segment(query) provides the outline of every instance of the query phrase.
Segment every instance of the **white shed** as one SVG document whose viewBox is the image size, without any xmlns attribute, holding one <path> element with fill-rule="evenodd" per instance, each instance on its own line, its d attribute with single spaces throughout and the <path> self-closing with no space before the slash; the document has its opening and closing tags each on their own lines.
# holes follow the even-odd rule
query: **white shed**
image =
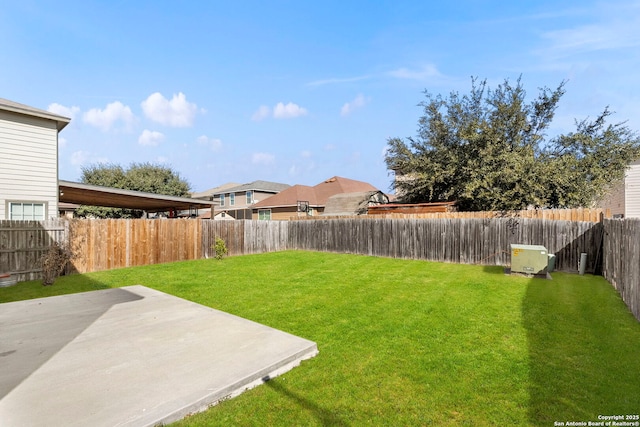
<svg viewBox="0 0 640 427">
<path fill-rule="evenodd" d="M 58 217 L 58 133 L 69 123 L 70 119 L 22 104 L 0 98 L 0 220 L 44 220 Z"/>
<path fill-rule="evenodd" d="M 616 217 L 633 218 L 640 218 L 640 160 L 632 163 L 626 173 L 624 180 L 615 186 L 607 197 L 602 201 L 601 207 L 610 209 L 612 216 Z"/>
</svg>

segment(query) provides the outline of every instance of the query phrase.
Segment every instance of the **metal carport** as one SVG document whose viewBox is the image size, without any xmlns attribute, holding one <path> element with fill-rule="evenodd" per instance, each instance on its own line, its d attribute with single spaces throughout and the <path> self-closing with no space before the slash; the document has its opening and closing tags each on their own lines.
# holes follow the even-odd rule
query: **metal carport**
<svg viewBox="0 0 640 427">
<path fill-rule="evenodd" d="M 169 196 L 143 192 L 113 188 L 59 180 L 59 201 L 69 203 L 94 206 L 125 208 L 142 210 L 146 212 L 155 212 L 176 211 L 196 209 L 211 209 L 211 217 L 214 217 L 214 202 L 182 197 Z"/>
</svg>

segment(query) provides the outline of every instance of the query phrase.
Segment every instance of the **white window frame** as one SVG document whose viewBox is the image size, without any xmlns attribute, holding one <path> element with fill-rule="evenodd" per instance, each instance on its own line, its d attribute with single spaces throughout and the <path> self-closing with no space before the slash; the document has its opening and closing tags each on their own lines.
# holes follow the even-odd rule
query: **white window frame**
<svg viewBox="0 0 640 427">
<path fill-rule="evenodd" d="M 223 206 L 225 206 L 225 196 L 224 194 L 220 194 L 219 196 L 220 204 L 221 208 Z"/>
<path fill-rule="evenodd" d="M 21 220 L 42 221 L 46 220 L 47 216 L 48 209 L 47 202 L 37 201 L 7 201 L 6 208 L 6 215 L 7 219 L 12 220 Z M 21 213 L 19 218 L 14 217 L 13 207 L 19 205 L 20 205 L 21 209 Z M 25 219 L 25 207 L 30 208 L 30 212 Z M 41 215 L 36 215 L 36 207 L 41 208 Z"/>
<path fill-rule="evenodd" d="M 235 204 L 235 193 L 229 193 L 229 206 L 234 206 Z"/>
<path fill-rule="evenodd" d="M 258 212 L 258 219 L 261 220 L 271 220 L 271 209 L 259 209 Z"/>
<path fill-rule="evenodd" d="M 253 192 L 252 190 L 248 190 L 246 193 L 246 204 L 249 205 L 253 203 Z"/>
</svg>

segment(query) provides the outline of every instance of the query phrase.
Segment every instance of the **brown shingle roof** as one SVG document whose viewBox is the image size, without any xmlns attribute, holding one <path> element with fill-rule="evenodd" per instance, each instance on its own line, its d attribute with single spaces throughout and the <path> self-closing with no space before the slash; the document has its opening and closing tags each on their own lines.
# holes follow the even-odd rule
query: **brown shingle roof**
<svg viewBox="0 0 640 427">
<path fill-rule="evenodd" d="M 308 201 L 311 207 L 325 206 L 328 198 L 336 194 L 366 191 L 377 191 L 377 189 L 370 184 L 365 182 L 335 176 L 324 181 L 312 187 L 303 185 L 295 185 L 286 189 L 275 195 L 267 198 L 260 202 L 253 205 L 253 208 L 264 208 L 292 206 L 297 206 L 297 201 Z"/>
<path fill-rule="evenodd" d="M 311 207 L 318 206 L 316 194 L 313 187 L 298 184 L 284 190 L 253 205 L 252 208 L 280 207 L 297 206 L 297 201 L 308 201 Z"/>
</svg>

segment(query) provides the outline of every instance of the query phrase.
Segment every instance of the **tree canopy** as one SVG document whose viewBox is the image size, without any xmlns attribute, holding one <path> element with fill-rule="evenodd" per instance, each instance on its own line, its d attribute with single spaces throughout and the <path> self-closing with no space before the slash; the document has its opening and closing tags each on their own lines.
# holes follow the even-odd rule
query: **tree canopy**
<svg viewBox="0 0 640 427">
<path fill-rule="evenodd" d="M 405 139 L 389 138 L 385 160 L 388 168 L 397 174 L 393 184 L 401 201 L 408 203 L 447 201 L 457 201 L 461 210 L 517 210 L 529 207 L 560 208 L 589 207 L 606 193 L 612 184 L 622 179 L 630 163 L 640 157 L 640 138 L 623 123 L 607 124 L 607 120 L 612 114 L 608 107 L 593 120 L 576 121 L 576 131 L 548 138 L 547 133 L 559 102 L 565 91 L 565 81 L 555 89 L 541 88 L 536 99 L 528 104 L 520 78 L 515 85 L 506 80 L 494 90 L 489 89 L 486 82 L 473 78 L 470 94 L 461 95 L 453 91 L 447 98 L 424 91 L 426 98 L 420 105 L 425 112 L 418 122 L 418 135 Z"/>
<path fill-rule="evenodd" d="M 169 167 L 148 163 L 132 163 L 127 169 L 115 164 L 98 164 L 82 168 L 81 182 L 87 184 L 173 196 L 184 197 L 190 197 L 190 184 Z M 138 210 L 89 206 L 82 206 L 75 213 L 82 217 L 90 216 L 100 218 L 140 218 L 144 212 Z"/>
</svg>

